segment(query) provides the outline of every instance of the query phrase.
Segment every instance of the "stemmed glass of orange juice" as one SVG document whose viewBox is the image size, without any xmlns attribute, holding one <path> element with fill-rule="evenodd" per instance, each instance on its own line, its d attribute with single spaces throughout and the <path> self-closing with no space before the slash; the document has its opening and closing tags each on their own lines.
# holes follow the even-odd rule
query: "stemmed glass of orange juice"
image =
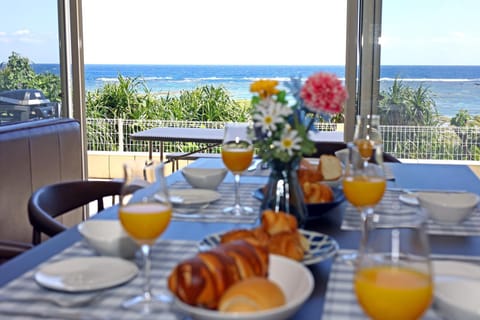
<svg viewBox="0 0 480 320">
<path fill-rule="evenodd" d="M 248 168 L 252 161 L 254 152 L 253 144 L 250 137 L 248 124 L 244 123 L 228 123 L 225 127 L 221 154 L 224 165 L 234 174 L 235 186 L 235 201 L 233 206 L 225 208 L 223 212 L 235 215 L 253 214 L 253 209 L 252 208 L 241 205 L 239 192 L 240 184 L 240 175 Z"/>
<path fill-rule="evenodd" d="M 373 319 L 382 320 L 411 320 L 420 319 L 431 303 L 433 292 L 433 285 L 431 264 L 429 258 L 429 250 L 428 237 L 425 231 L 425 219 L 417 209 L 412 206 L 412 212 L 400 214 L 375 214 L 369 218 L 370 222 L 366 237 L 366 241 L 360 249 L 354 277 L 354 289 L 358 302 L 366 314 Z"/>
<path fill-rule="evenodd" d="M 359 212 L 362 220 L 361 226 L 362 240 L 363 242 L 366 232 L 368 216 L 373 215 L 375 206 L 382 200 L 386 187 L 386 181 L 382 165 L 372 164 L 368 164 L 363 160 L 364 156 L 356 145 L 352 143 L 348 143 L 349 153 L 349 159 L 346 165 L 342 183 L 345 197 Z M 344 260 L 352 260 L 356 259 L 356 254 L 344 256 Z"/>
<path fill-rule="evenodd" d="M 120 197 L 119 218 L 122 225 L 127 234 L 140 245 L 141 251 L 143 256 L 144 278 L 143 293 L 128 300 L 121 305 L 125 308 L 133 308 L 137 309 L 144 314 L 161 311 L 169 311 L 172 300 L 171 296 L 167 292 L 160 294 L 154 295 L 151 290 L 150 281 L 151 259 L 151 248 L 155 242 L 165 230 L 169 224 L 172 213 L 172 207 L 170 203 L 164 175 L 164 169 L 162 164 L 156 164 L 151 162 L 139 161 L 134 161 L 124 164 L 124 183 Z"/>
<path fill-rule="evenodd" d="M 383 145 L 380 127 L 380 115 L 369 114 L 367 115 L 357 115 L 356 119 L 356 123 L 353 141 L 357 147 L 365 166 L 367 166 L 369 161 L 372 157 L 379 164 L 383 164 Z"/>
</svg>

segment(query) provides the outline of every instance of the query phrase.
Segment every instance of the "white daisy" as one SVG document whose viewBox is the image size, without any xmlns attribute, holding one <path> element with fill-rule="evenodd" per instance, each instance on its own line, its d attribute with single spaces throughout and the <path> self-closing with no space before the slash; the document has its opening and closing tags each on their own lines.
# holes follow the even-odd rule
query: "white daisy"
<svg viewBox="0 0 480 320">
<path fill-rule="evenodd" d="M 285 117 L 285 118 L 291 115 L 293 112 L 292 108 L 286 104 L 279 103 L 275 103 L 270 106 L 274 109 L 271 111 L 277 115 L 277 116 L 281 117 Z"/>
<path fill-rule="evenodd" d="M 301 147 L 302 139 L 298 134 L 299 133 L 295 130 L 289 130 L 284 132 L 280 140 L 281 141 L 275 141 L 274 144 L 275 146 L 280 148 L 283 151 L 287 151 L 287 153 L 291 156 L 292 156 L 294 151 L 298 151 Z"/>
<path fill-rule="evenodd" d="M 264 99 L 259 104 L 260 108 L 258 108 L 258 112 L 254 114 L 253 118 L 256 127 L 261 127 L 262 132 L 274 131 L 277 129 L 277 125 L 285 121 L 282 115 L 286 112 L 281 109 L 283 105 L 274 101 L 270 99 Z"/>
</svg>

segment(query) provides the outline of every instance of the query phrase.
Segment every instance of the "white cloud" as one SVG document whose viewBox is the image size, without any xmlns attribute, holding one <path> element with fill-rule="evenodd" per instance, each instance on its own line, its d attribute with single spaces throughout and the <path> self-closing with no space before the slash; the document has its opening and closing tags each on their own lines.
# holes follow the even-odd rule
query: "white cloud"
<svg viewBox="0 0 480 320">
<path fill-rule="evenodd" d="M 463 32 L 450 32 L 449 35 L 454 38 L 461 39 L 462 39 L 466 38 L 466 34 Z"/>
<path fill-rule="evenodd" d="M 22 30 L 18 30 L 13 33 L 13 34 L 17 36 L 28 35 L 31 33 L 30 30 L 26 29 L 20 29 Z"/>
</svg>

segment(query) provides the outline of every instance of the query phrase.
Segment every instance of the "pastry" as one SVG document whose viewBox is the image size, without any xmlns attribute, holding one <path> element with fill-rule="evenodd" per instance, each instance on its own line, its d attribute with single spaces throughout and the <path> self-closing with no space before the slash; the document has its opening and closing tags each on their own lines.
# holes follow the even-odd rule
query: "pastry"
<svg viewBox="0 0 480 320">
<path fill-rule="evenodd" d="M 264 277 L 268 276 L 269 254 L 267 247 L 258 245 L 242 240 L 236 240 L 216 247 L 211 250 L 198 253 L 195 257 L 187 259 L 179 263 L 168 277 L 168 287 L 180 300 L 190 305 L 212 309 L 216 308 L 221 297 L 230 286 L 239 281 L 253 276 Z"/>
<path fill-rule="evenodd" d="M 300 261 L 304 258 L 305 252 L 309 251 L 309 241 L 298 231 L 296 217 L 283 212 L 275 212 L 271 210 L 263 210 L 262 223 L 259 227 L 252 229 L 244 229 L 232 230 L 225 233 L 220 237 L 222 243 L 226 243 L 240 239 L 242 239 L 255 245 L 259 245 L 266 246 L 270 253 L 281 255 L 295 260 Z"/>
<path fill-rule="evenodd" d="M 297 261 L 300 261 L 304 258 L 305 250 L 302 244 L 300 236 L 302 236 L 296 231 L 294 232 L 286 232 L 278 233 L 271 237 L 268 246 L 270 253 L 284 256 Z"/>
<path fill-rule="evenodd" d="M 334 195 L 333 191 L 329 185 L 322 183 L 315 183 L 305 182 L 302 187 L 304 198 L 305 203 L 309 204 L 314 203 L 321 203 L 332 202 L 334 199 Z"/>
<path fill-rule="evenodd" d="M 297 230 L 297 222 L 296 218 L 292 215 L 284 213 L 279 212 L 275 212 L 272 210 L 268 209 L 263 211 L 262 218 L 262 226 L 265 231 L 271 236 L 278 233 L 285 232 L 289 232 Z"/>
<path fill-rule="evenodd" d="M 229 288 L 221 298 L 220 300 L 218 309 L 222 312 L 255 312 L 280 307 L 286 303 L 286 298 L 281 288 L 277 284 L 266 278 L 256 277 L 252 277 L 238 282 Z"/>
<path fill-rule="evenodd" d="M 342 176 L 343 172 L 340 160 L 336 156 L 332 155 L 327 155 L 325 154 L 320 156 L 319 160 L 318 169 L 321 173 L 323 177 L 323 180 L 329 181 L 338 180 Z"/>
</svg>

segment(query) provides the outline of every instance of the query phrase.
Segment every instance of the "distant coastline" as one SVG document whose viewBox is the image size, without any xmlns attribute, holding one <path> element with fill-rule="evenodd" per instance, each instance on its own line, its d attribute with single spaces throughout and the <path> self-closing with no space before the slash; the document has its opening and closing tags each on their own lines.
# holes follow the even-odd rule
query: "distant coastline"
<svg viewBox="0 0 480 320">
<path fill-rule="evenodd" d="M 344 79 L 344 66 L 264 66 L 254 65 L 250 66 L 174 65 L 113 65 L 103 64 L 93 65 L 85 65 L 86 91 L 92 91 L 102 87 L 107 83 L 116 82 L 119 75 L 126 77 L 137 77 L 144 80 L 149 89 L 155 93 L 164 94 L 168 92 L 174 94 L 184 90 L 190 90 L 196 87 L 205 85 L 224 86 L 231 94 L 234 99 L 250 99 L 249 84 L 254 80 L 263 78 L 276 79 L 282 82 L 293 76 L 300 76 L 304 78 L 315 72 L 322 71 L 334 73 L 340 78 Z M 461 109 L 467 109 L 471 115 L 480 115 L 480 66 L 385 66 L 381 66 L 380 86 L 381 90 L 387 90 L 396 78 L 400 79 L 404 84 L 415 88 L 420 85 L 429 88 L 436 103 L 437 109 L 440 115 L 452 117 Z M 37 64 L 33 66 L 36 72 L 49 71 L 59 75 L 59 66 L 54 64 Z"/>
</svg>

